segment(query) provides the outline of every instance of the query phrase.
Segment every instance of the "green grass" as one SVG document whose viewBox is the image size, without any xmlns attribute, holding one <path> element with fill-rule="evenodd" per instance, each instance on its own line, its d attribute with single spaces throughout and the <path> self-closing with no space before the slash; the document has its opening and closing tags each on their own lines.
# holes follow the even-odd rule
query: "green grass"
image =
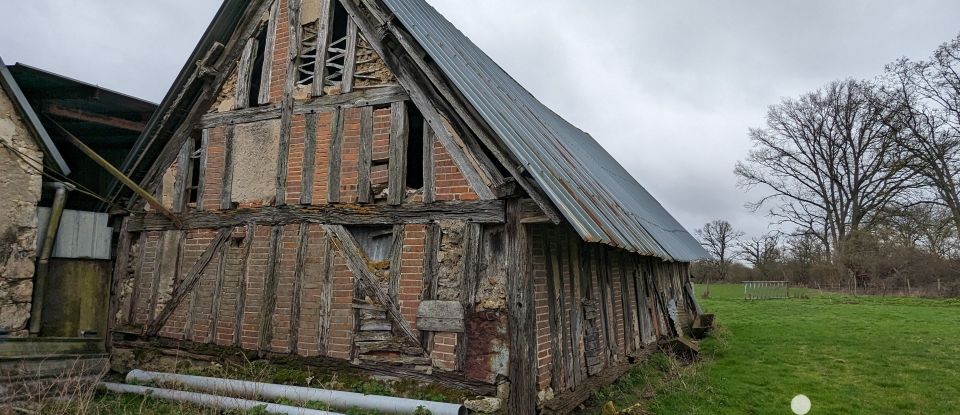
<svg viewBox="0 0 960 415">
<path fill-rule="evenodd" d="M 703 361 L 680 371 L 679 375 L 660 387 L 655 397 L 644 405 L 649 412 L 659 414 L 790 414 L 790 401 L 797 394 L 806 394 L 814 404 L 810 414 L 868 413 L 873 414 L 960 414 L 960 300 L 878 297 L 849 297 L 808 292 L 809 298 L 778 300 L 744 301 L 742 285 L 715 285 L 710 288 L 712 298 L 700 301 L 706 312 L 716 313 L 719 326 L 715 336 L 702 342 Z"/>
</svg>

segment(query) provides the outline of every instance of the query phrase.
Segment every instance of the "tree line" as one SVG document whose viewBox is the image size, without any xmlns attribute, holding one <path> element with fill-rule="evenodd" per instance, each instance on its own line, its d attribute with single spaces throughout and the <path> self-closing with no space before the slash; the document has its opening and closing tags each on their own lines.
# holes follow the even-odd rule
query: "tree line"
<svg viewBox="0 0 960 415">
<path fill-rule="evenodd" d="M 768 214 L 779 232 L 747 238 L 724 220 L 711 221 L 696 233 L 714 259 L 696 265 L 695 271 L 704 278 L 723 280 L 733 278 L 782 279 L 811 284 L 887 290 L 937 285 L 938 292 L 953 290 L 960 295 L 958 230 L 960 226 L 960 35 L 940 46 L 925 60 L 900 59 L 887 65 L 882 75 L 872 80 L 851 79 L 837 80 L 815 91 L 770 106 L 763 126 L 748 130 L 753 147 L 734 169 L 740 188 L 759 190 L 763 196 L 746 207 Z"/>
</svg>

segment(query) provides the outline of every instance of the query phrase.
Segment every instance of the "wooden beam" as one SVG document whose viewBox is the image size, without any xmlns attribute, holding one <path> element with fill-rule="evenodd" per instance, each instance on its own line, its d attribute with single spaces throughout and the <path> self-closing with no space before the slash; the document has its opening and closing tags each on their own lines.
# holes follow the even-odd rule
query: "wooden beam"
<svg viewBox="0 0 960 415">
<path fill-rule="evenodd" d="M 186 205 L 186 190 L 190 178 L 192 145 L 189 140 L 182 147 L 176 162 L 176 168 L 173 192 L 172 209 L 173 213 L 182 213 Z"/>
<path fill-rule="evenodd" d="M 298 232 L 298 248 L 295 260 L 294 277 L 294 281 L 291 308 L 290 324 L 288 340 L 288 349 L 290 353 L 297 354 L 298 350 L 303 285 L 305 265 L 309 240 L 308 235 L 309 228 L 307 223 L 301 223 Z"/>
<path fill-rule="evenodd" d="M 341 160 L 342 151 L 344 115 L 342 109 L 336 108 L 333 113 L 331 123 L 330 141 L 328 155 L 328 170 L 327 203 L 340 203 L 340 192 Z"/>
<path fill-rule="evenodd" d="M 259 46 L 257 38 L 248 38 L 239 62 L 237 84 L 235 89 L 234 104 L 234 109 L 240 109 L 249 107 L 250 90 L 250 86 L 252 82 L 253 69 L 257 56 L 257 52 Z"/>
<path fill-rule="evenodd" d="M 436 186 L 434 148 L 436 139 L 433 130 L 425 120 L 422 127 L 423 135 L 422 141 L 423 145 L 422 153 L 423 163 L 422 167 L 423 171 L 423 203 L 433 203 L 435 200 Z"/>
<path fill-rule="evenodd" d="M 371 198 L 371 188 L 370 179 L 372 164 L 373 139 L 374 131 L 374 108 L 371 106 L 361 107 L 360 128 L 360 145 L 358 157 L 358 183 L 357 188 L 358 196 L 357 203 L 369 203 Z"/>
<path fill-rule="evenodd" d="M 331 245 L 331 238 L 325 232 L 321 240 L 321 244 L 318 250 L 321 261 L 318 267 L 320 274 L 323 278 L 321 286 L 321 291 L 319 309 L 318 346 L 318 352 L 321 356 L 327 354 L 329 340 L 328 336 L 330 324 L 330 313 L 333 297 L 332 280 L 333 282 L 333 268 L 334 254 Z"/>
<path fill-rule="evenodd" d="M 197 197 L 195 210 L 199 211 L 203 211 L 203 200 L 205 188 L 205 175 L 207 168 L 210 129 L 203 129 L 201 132 L 201 152 L 199 166 L 200 166 L 199 171 L 192 173 L 199 175 L 198 180 Z"/>
<path fill-rule="evenodd" d="M 300 204 L 309 205 L 313 203 L 314 185 L 316 162 L 316 152 L 317 124 L 318 118 L 317 114 L 305 114 L 305 126 L 304 147 L 303 162 L 301 180 L 301 193 Z"/>
<path fill-rule="evenodd" d="M 508 201 L 506 206 L 505 249 L 507 276 L 507 302 L 511 307 L 508 319 L 508 329 L 510 341 L 509 351 L 510 355 L 509 368 L 510 390 L 506 409 L 508 414 L 536 414 L 537 404 L 537 369 L 535 311 L 532 277 L 529 266 L 529 239 L 524 225 L 519 222 L 519 201 L 514 199 Z"/>
<path fill-rule="evenodd" d="M 242 243 L 243 251 L 241 256 L 240 275 L 240 279 L 238 282 L 238 297 L 235 310 L 234 321 L 234 330 L 232 342 L 233 346 L 239 346 L 241 342 L 245 312 L 247 289 L 248 270 L 247 265 L 250 254 L 256 226 L 252 224 L 246 224 L 244 239 Z"/>
<path fill-rule="evenodd" d="M 323 87 L 326 74 L 326 62 L 328 58 L 329 49 L 329 45 L 331 41 L 333 21 L 332 17 L 334 13 L 336 1 L 321 1 L 320 15 L 318 20 L 317 51 L 317 56 L 314 63 L 314 75 L 312 87 L 312 96 L 317 97 L 324 95 Z"/>
<path fill-rule="evenodd" d="M 149 234 L 145 232 L 139 233 L 137 263 L 134 273 L 132 285 L 133 288 L 130 295 L 129 306 L 126 312 L 126 324 L 131 325 L 135 322 L 138 303 L 141 291 L 140 287 L 144 266 L 144 255 Z M 124 225 L 123 232 L 128 231 L 128 225 L 126 224 L 127 218 L 124 218 Z M 118 246 L 117 252 L 124 252 L 123 246 Z M 115 265 L 115 270 L 120 269 L 119 265 Z"/>
<path fill-rule="evenodd" d="M 128 223 L 127 218 L 121 218 L 121 223 L 117 248 L 117 255 L 113 271 L 111 278 L 107 319 L 107 332 L 109 333 L 113 328 L 120 324 L 120 305 L 119 300 L 121 296 L 120 285 L 131 277 L 128 272 L 132 234 L 128 230 Z M 138 287 L 133 286 L 130 293 L 132 299 L 132 293 L 138 291 Z M 106 339 L 107 350 L 109 351 L 110 345 L 110 337 Z"/>
<path fill-rule="evenodd" d="M 356 69 L 356 52 L 358 36 L 358 30 L 356 22 L 352 19 L 347 19 L 347 33 L 346 50 L 344 60 L 344 66 L 342 76 L 342 92 L 350 92 L 353 90 L 355 67 Z"/>
<path fill-rule="evenodd" d="M 311 206 L 298 206 L 292 205 L 277 207 L 249 208 L 217 211 L 189 212 L 181 215 L 182 229 L 196 229 L 241 226 L 248 223 L 255 223 L 261 225 L 279 225 L 305 222 L 314 223 L 354 225 L 377 225 L 423 223 L 446 219 L 470 220 L 476 223 L 504 223 L 504 202 L 497 200 L 487 201 L 447 201 L 428 204 L 412 204 L 403 206 L 334 204 Z M 135 232 L 150 230 L 170 230 L 178 228 L 166 218 L 155 213 L 137 212 L 131 214 L 130 231 Z"/>
<path fill-rule="evenodd" d="M 400 312 L 398 304 L 385 292 L 380 287 L 380 282 L 372 273 L 367 265 L 368 261 L 366 257 L 350 232 L 340 225 L 323 225 L 324 229 L 345 258 L 348 267 L 369 295 L 381 304 L 386 310 L 388 317 L 393 321 L 395 329 L 413 345 L 422 349 L 424 349 L 413 330 Z"/>
<path fill-rule="evenodd" d="M 390 278 L 388 294 L 394 301 L 399 301 L 398 297 L 402 264 L 402 251 L 405 234 L 405 225 L 399 224 L 393 226 L 393 241 L 390 253 Z"/>
<path fill-rule="evenodd" d="M 210 316 L 210 321 L 208 325 L 207 343 L 215 343 L 216 339 L 216 334 L 219 323 L 222 299 L 222 292 L 224 288 L 224 282 L 229 250 L 223 247 L 220 251 L 219 260 L 211 305 Z"/>
<path fill-rule="evenodd" d="M 409 141 L 409 128 L 406 103 L 402 101 L 391 104 L 390 143 L 388 189 L 388 203 L 392 205 L 400 205 L 405 197 L 406 183 L 407 155 L 407 149 Z"/>
<path fill-rule="evenodd" d="M 139 133 L 145 129 L 146 123 L 142 121 L 135 121 L 109 115 L 100 114 L 79 109 L 66 107 L 55 103 L 49 103 L 44 106 L 43 111 L 48 115 L 71 120 L 97 124 L 103 126 Z"/>
<path fill-rule="evenodd" d="M 382 87 L 356 90 L 348 93 L 322 96 L 303 101 L 294 101 L 293 111 L 295 115 L 332 111 L 338 108 L 355 108 L 373 105 L 384 105 L 409 99 L 409 95 L 398 85 L 387 85 Z M 281 108 L 279 104 L 270 105 L 240 109 L 222 112 L 204 114 L 198 124 L 200 128 L 210 128 L 223 125 L 236 124 L 243 124 L 281 118 Z"/>
<path fill-rule="evenodd" d="M 257 351 L 262 352 L 271 350 L 271 344 L 274 326 L 273 317 L 276 306 L 276 294 L 278 283 L 277 273 L 279 262 L 279 241 L 282 231 L 282 226 L 273 226 L 271 230 L 268 258 L 266 266 L 266 273 L 264 277 L 264 285 L 263 298 L 260 305 L 258 321 L 258 332 Z"/>
<path fill-rule="evenodd" d="M 235 136 L 235 126 L 230 125 L 226 127 L 224 146 L 224 171 L 221 191 L 220 196 L 220 209 L 228 209 L 232 208 L 232 184 L 234 171 L 233 164 L 233 148 Z"/>
<path fill-rule="evenodd" d="M 198 260 L 173 291 L 169 300 L 160 314 L 155 317 L 147 326 L 146 334 L 151 337 L 157 334 L 187 294 L 193 291 L 201 276 L 206 267 L 212 259 L 214 254 L 221 248 L 228 238 L 231 232 L 231 228 L 219 229 L 217 234 L 204 251 Z M 159 258 L 157 262 L 161 262 Z"/>
</svg>

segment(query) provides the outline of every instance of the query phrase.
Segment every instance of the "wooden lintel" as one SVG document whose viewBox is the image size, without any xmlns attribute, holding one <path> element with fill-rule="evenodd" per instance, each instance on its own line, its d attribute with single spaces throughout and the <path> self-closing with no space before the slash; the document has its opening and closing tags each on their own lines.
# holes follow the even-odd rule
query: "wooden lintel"
<svg viewBox="0 0 960 415">
<path fill-rule="evenodd" d="M 497 200 L 489 201 L 445 201 L 428 204 L 408 204 L 403 206 L 336 204 L 309 206 L 285 205 L 287 206 L 215 211 L 188 212 L 178 216 L 182 223 L 182 229 L 191 229 L 233 227 L 251 223 L 268 226 L 296 223 L 316 223 L 354 225 L 394 224 L 403 223 L 428 223 L 439 220 L 448 219 L 468 220 L 477 223 L 504 223 L 504 202 Z M 177 229 L 170 220 L 159 214 L 138 212 L 130 215 L 130 232 Z"/>
<path fill-rule="evenodd" d="M 44 106 L 44 112 L 49 115 L 72 120 L 92 123 L 104 126 L 140 133 L 145 129 L 146 123 L 142 121 L 135 121 L 113 116 L 90 112 L 75 108 L 70 108 L 57 104 L 50 103 Z"/>
<path fill-rule="evenodd" d="M 347 93 L 321 96 L 302 101 L 295 101 L 293 105 L 293 114 L 299 115 L 303 114 L 332 111 L 336 108 L 352 108 L 388 104 L 394 102 L 407 100 L 409 95 L 399 86 L 392 85 L 376 88 L 360 89 Z M 209 128 L 221 125 L 237 124 L 254 122 L 281 118 L 281 112 L 280 105 L 275 104 L 206 114 L 200 119 L 200 128 Z"/>
</svg>

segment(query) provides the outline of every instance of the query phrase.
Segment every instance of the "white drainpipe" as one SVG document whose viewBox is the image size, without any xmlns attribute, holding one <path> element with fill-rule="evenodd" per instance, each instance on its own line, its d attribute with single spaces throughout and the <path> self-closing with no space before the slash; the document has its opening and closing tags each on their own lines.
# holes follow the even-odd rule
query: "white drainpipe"
<svg viewBox="0 0 960 415">
<path fill-rule="evenodd" d="M 299 402 L 317 401 L 327 403 L 330 407 L 344 410 L 356 407 L 362 409 L 394 414 L 412 414 L 420 407 L 427 409 L 433 415 L 466 415 L 467 411 L 463 405 L 356 393 L 276 384 L 195 376 L 133 370 L 126 375 L 127 383 L 146 382 L 157 384 L 178 384 L 191 389 L 214 393 L 258 399 L 272 399 L 284 398 Z"/>
<path fill-rule="evenodd" d="M 128 393 L 149 396 L 158 399 L 191 403 L 199 406 L 212 407 L 227 410 L 238 410 L 245 411 L 263 406 L 267 413 L 289 415 L 342 415 L 342 414 L 324 411 L 243 399 L 227 397 L 175 390 L 140 386 L 106 382 L 102 382 L 99 386 L 114 393 Z"/>
</svg>

